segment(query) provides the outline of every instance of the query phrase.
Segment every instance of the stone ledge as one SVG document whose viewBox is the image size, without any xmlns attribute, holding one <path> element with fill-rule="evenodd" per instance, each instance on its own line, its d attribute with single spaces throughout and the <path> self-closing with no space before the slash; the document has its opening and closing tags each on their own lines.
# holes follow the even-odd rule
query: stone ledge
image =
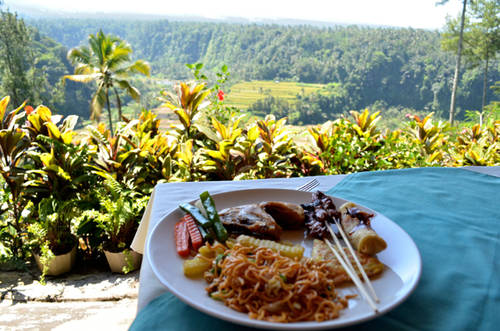
<svg viewBox="0 0 500 331">
<path fill-rule="evenodd" d="M 72 302 L 79 301 L 83 302 L 94 301 L 115 301 L 127 298 L 132 299 L 137 299 L 139 271 L 135 271 L 126 275 L 116 274 L 108 272 L 97 272 L 85 275 L 71 274 L 62 278 L 60 277 L 56 278 L 48 277 L 44 286 L 38 280 L 29 274 L 20 272 L 0 272 L 0 301 L 23 302 L 35 301 L 42 302 Z"/>
</svg>

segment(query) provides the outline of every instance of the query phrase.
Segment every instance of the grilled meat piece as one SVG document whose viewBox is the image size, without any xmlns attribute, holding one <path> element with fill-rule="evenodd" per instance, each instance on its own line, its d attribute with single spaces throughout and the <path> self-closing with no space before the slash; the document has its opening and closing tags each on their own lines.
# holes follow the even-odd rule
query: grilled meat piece
<svg viewBox="0 0 500 331">
<path fill-rule="evenodd" d="M 315 238 L 327 238 L 331 236 L 326 226 L 325 222 L 334 223 L 333 218 L 340 220 L 340 213 L 337 211 L 332 198 L 319 191 L 313 193 L 312 203 L 302 204 L 305 216 L 305 223 L 308 235 Z M 336 229 L 335 225 L 332 229 Z"/>
<path fill-rule="evenodd" d="M 281 228 L 271 215 L 270 215 L 261 207 L 257 204 L 251 204 L 249 205 L 244 205 L 225 209 L 219 212 L 220 219 L 223 224 L 230 233 L 237 234 L 246 234 L 265 239 L 279 240 L 283 228 Z"/>
<path fill-rule="evenodd" d="M 305 219 L 304 212 L 303 208 L 299 205 L 291 203 L 275 201 L 261 202 L 259 206 L 263 208 L 265 212 L 271 215 L 276 222 L 284 229 L 299 229 L 303 227 Z"/>
</svg>

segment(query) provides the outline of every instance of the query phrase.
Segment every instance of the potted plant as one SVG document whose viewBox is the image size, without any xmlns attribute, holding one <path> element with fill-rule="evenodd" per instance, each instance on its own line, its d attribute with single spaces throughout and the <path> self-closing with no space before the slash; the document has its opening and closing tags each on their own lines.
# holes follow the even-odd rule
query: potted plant
<svg viewBox="0 0 500 331">
<path fill-rule="evenodd" d="M 144 195 L 117 181 L 110 174 L 100 173 L 105 179 L 99 195 L 102 210 L 85 213 L 91 215 L 99 228 L 102 229 L 107 237 L 103 244 L 103 249 L 110 268 L 114 272 L 123 273 L 127 273 L 136 269 L 140 266 L 142 256 L 129 248 L 138 227 L 143 212 L 147 204 L 148 196 Z"/>
<path fill-rule="evenodd" d="M 23 216 L 28 205 L 29 201 L 26 197 L 25 187 L 23 185 L 25 180 L 26 172 L 24 165 L 26 157 L 26 152 L 30 145 L 30 140 L 27 134 L 23 129 L 22 124 L 25 120 L 26 111 L 23 111 L 24 103 L 19 107 L 7 113 L 7 108 L 11 98 L 9 96 L 0 99 L 0 199 L 1 203 L 0 212 L 0 266 L 3 267 L 5 262 L 9 269 L 19 264 L 19 262 L 24 260 L 28 252 L 25 248 L 25 234 L 27 224 Z"/>
<path fill-rule="evenodd" d="M 57 276 L 69 272 L 75 263 L 76 256 L 77 238 L 72 232 L 72 221 L 79 213 L 76 200 L 61 201 L 60 199 L 52 197 L 44 198 L 39 202 L 36 214 L 37 222 L 34 222 L 27 228 L 33 239 L 31 243 L 34 249 L 34 254 L 36 262 L 42 273 L 42 281 L 45 275 L 50 275 Z"/>
<path fill-rule="evenodd" d="M 158 133 L 159 122 L 152 114 L 143 113 L 139 120 L 130 121 L 124 117 L 124 122 L 119 123 L 114 135 L 102 125 L 95 128 L 89 127 L 88 145 L 96 151 L 95 157 L 91 160 L 95 174 L 100 177 L 98 193 L 99 209 L 86 212 L 84 224 L 88 227 L 90 219 L 104 233 L 106 238 L 102 245 L 103 250 L 112 271 L 125 273 L 138 268 L 141 256 L 129 248 L 134 236 L 152 190 L 160 178 L 164 179 L 171 176 L 171 160 L 168 154 L 173 153 L 172 148 L 164 137 Z"/>
<path fill-rule="evenodd" d="M 73 142 L 74 128 L 77 120 L 77 116 L 69 116 L 60 124 L 62 116 L 52 115 L 48 107 L 38 106 L 28 117 L 26 128 L 31 139 L 31 145 L 28 155 L 27 175 L 28 179 L 24 184 L 26 193 L 29 197 L 32 207 L 29 217 L 32 221 L 28 231 L 31 236 L 31 243 L 35 254 L 35 258 L 42 272 L 42 280 L 45 275 L 58 275 L 69 271 L 74 262 L 75 258 L 77 240 L 72 231 L 77 225 L 73 224 L 82 211 L 81 207 L 85 201 L 96 180 L 96 176 L 92 172 L 88 161 L 90 154 L 86 145 Z M 62 268 L 54 266 L 59 260 L 68 260 L 69 266 Z M 69 256 L 56 258 L 69 253 Z"/>
</svg>

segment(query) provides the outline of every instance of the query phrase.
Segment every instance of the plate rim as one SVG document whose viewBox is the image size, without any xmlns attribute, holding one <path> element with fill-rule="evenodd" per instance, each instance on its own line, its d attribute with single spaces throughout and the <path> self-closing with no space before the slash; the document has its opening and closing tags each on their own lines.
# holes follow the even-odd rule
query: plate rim
<svg viewBox="0 0 500 331">
<path fill-rule="evenodd" d="M 174 287 L 169 284 L 168 280 L 164 278 L 158 270 L 152 258 L 151 240 L 154 234 L 166 219 L 172 214 L 179 210 L 180 211 L 179 207 L 175 207 L 166 212 L 154 226 L 147 239 L 146 250 L 146 256 L 154 275 L 167 290 L 180 300 L 191 307 L 208 315 L 234 324 L 263 329 L 286 330 L 318 330 L 340 328 L 362 323 L 380 317 L 394 309 L 405 301 L 414 292 L 418 285 L 422 274 L 422 258 L 419 249 L 412 237 L 398 224 L 383 214 L 356 202 L 332 195 L 323 192 L 328 196 L 348 202 L 353 202 L 361 207 L 374 212 L 383 217 L 400 231 L 405 234 L 410 245 L 414 248 L 417 258 L 417 271 L 416 276 L 409 284 L 409 289 L 401 296 L 376 313 L 372 311 L 366 316 L 358 318 L 352 318 L 346 321 L 340 321 L 337 319 L 321 322 L 310 321 L 287 323 L 279 323 L 250 319 L 235 318 L 222 312 L 213 311 L 203 305 L 196 304 L 195 300 L 187 297 Z M 294 194 L 297 193 L 307 193 L 312 194 L 313 192 L 290 189 L 274 188 L 251 188 L 246 189 L 227 190 L 211 194 L 216 195 L 227 194 L 237 192 L 240 194 L 247 192 L 266 191 L 280 191 Z M 191 199 L 189 204 L 195 201 L 199 199 Z"/>
</svg>

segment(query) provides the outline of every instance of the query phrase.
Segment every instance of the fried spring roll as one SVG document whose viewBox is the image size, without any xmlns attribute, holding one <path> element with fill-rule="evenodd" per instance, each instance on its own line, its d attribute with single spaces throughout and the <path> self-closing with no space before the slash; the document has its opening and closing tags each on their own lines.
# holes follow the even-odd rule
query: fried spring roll
<svg viewBox="0 0 500 331">
<path fill-rule="evenodd" d="M 379 236 L 370 226 L 370 220 L 373 215 L 360 210 L 356 205 L 350 202 L 347 202 L 338 209 L 341 214 L 341 225 L 348 236 L 353 247 L 353 248 L 362 253 L 369 255 L 374 255 L 383 250 L 388 246 L 384 239 Z"/>
</svg>

